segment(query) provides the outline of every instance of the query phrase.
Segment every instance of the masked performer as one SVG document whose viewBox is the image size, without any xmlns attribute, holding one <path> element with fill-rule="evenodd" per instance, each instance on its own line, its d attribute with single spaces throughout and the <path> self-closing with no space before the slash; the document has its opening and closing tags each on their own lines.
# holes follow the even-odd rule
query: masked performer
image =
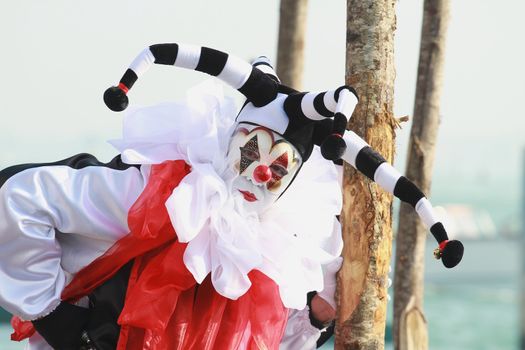
<svg viewBox="0 0 525 350">
<path fill-rule="evenodd" d="M 127 93 L 139 77 L 154 63 L 193 69 L 218 77 L 248 98 L 239 114 L 212 82 L 189 91 L 186 102 L 134 109 L 125 117 L 123 139 L 113 143 L 122 154 L 106 165 L 85 153 L 56 163 L 18 165 L 0 172 L 0 306 L 19 317 L 14 320 L 18 338 L 30 335 L 33 327 L 39 332 L 29 340 L 33 348 L 78 349 L 295 349 L 313 349 L 321 332 L 311 324 L 321 327 L 306 307 L 308 293 L 313 291 L 334 309 L 335 272 L 340 268 L 342 240 L 336 216 L 341 211 L 341 193 L 333 161 L 343 159 L 402 200 L 412 204 L 439 244 L 439 254 L 448 268 L 460 262 L 463 249 L 459 241 L 449 241 L 443 225 L 435 218 L 431 205 L 418 188 L 400 174 L 353 132 L 345 132 L 347 121 L 358 102 L 356 91 L 347 86 L 320 93 L 301 93 L 281 84 L 269 62 L 262 57 L 251 65 L 231 55 L 210 48 L 172 44 L 151 45 L 135 59 L 117 86 L 108 89 L 103 98 L 114 112 L 127 108 Z"/>
</svg>

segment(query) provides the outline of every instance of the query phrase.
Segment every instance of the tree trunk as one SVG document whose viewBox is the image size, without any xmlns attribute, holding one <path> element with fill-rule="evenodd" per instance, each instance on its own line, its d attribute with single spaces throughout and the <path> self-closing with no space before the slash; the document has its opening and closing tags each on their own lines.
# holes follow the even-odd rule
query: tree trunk
<svg viewBox="0 0 525 350">
<path fill-rule="evenodd" d="M 278 45 L 277 74 L 284 84 L 298 90 L 302 89 L 302 79 L 304 64 L 304 41 L 308 0 L 281 0 L 280 11 L 279 34 Z"/>
<path fill-rule="evenodd" d="M 406 172 L 406 176 L 414 182 L 424 193 L 429 194 L 437 133 L 439 122 L 439 108 L 442 86 L 442 77 L 449 6 L 449 0 L 425 0 L 415 101 Z M 411 205 L 402 203 L 400 209 L 400 218 L 396 243 L 396 265 L 394 279 L 394 345 L 396 350 L 428 349 L 428 340 L 426 320 L 423 314 L 424 251 L 427 232 Z"/>
<path fill-rule="evenodd" d="M 522 188 L 521 211 L 522 215 L 520 224 L 521 230 L 521 271 L 521 288 L 520 292 L 521 296 L 520 325 L 520 350 L 525 350 L 525 149 L 524 149 L 522 161 Z"/>
<path fill-rule="evenodd" d="M 344 262 L 338 276 L 338 290 L 337 294 L 338 314 L 336 325 L 336 349 L 383 349 L 386 319 L 387 290 L 386 285 L 391 254 L 392 232 L 391 208 L 392 196 L 349 166 L 345 164 L 345 174 L 343 182 L 344 198 L 342 217 L 344 246 L 343 254 Z M 395 75 L 394 58 L 395 0 L 347 0 L 347 48 L 346 83 L 353 86 L 359 94 L 360 101 L 348 126 L 362 137 L 391 163 L 394 155 L 395 124 L 393 116 L 394 83 Z"/>
</svg>

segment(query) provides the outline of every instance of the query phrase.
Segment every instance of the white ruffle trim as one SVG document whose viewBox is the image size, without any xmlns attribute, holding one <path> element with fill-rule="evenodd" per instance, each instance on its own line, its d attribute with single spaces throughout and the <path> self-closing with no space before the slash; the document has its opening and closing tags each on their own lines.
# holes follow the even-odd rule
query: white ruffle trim
<svg viewBox="0 0 525 350">
<path fill-rule="evenodd" d="M 329 263 L 338 258 L 321 249 L 321 242 L 332 234 L 334 218 L 341 210 L 342 201 L 335 166 L 321 156 L 317 147 L 288 190 L 271 208 L 259 216 L 244 212 L 241 195 L 231 194 L 229 183 L 232 176 L 223 166 L 229 138 L 233 129 L 236 110 L 232 100 L 223 96 L 222 87 L 216 80 L 210 80 L 190 90 L 184 103 L 168 103 L 135 109 L 127 113 L 124 120 L 123 139 L 110 142 L 121 152 L 124 162 L 135 164 L 155 164 L 167 160 L 183 159 L 192 166 L 192 171 L 181 182 L 167 201 L 166 205 L 170 218 L 180 240 L 188 243 L 183 261 L 199 283 L 210 273 L 214 287 L 221 295 L 235 300 L 251 288 L 248 273 L 255 268 L 270 277 L 279 285 L 282 301 L 287 308 L 303 309 L 306 303 L 306 294 L 311 290 L 323 290 L 323 276 L 321 265 Z"/>
</svg>

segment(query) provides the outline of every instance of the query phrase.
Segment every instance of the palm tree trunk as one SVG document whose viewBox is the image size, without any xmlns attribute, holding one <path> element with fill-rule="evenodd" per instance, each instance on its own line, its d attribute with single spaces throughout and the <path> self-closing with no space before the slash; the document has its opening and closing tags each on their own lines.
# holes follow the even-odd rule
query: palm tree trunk
<svg viewBox="0 0 525 350">
<path fill-rule="evenodd" d="M 336 326 L 336 349 L 383 349 L 386 319 L 387 288 L 386 284 L 391 254 L 392 232 L 392 199 L 391 195 L 345 164 L 344 189 L 344 202 L 342 215 L 344 247 L 343 253 L 344 261 L 339 274 L 337 299 L 339 308 Z M 347 0 L 347 48 L 346 83 L 353 86 L 360 96 L 360 101 L 348 126 L 362 137 L 391 163 L 394 155 L 395 124 L 393 114 L 395 68 L 394 63 L 394 33 L 396 24 L 395 11 L 395 0 Z"/>
<path fill-rule="evenodd" d="M 282 82 L 286 85 L 301 91 L 304 65 L 304 41 L 307 13 L 308 0 L 281 0 L 280 11 L 279 33 L 278 46 L 277 73 Z"/>
<path fill-rule="evenodd" d="M 410 179 L 425 193 L 430 193 L 431 179 L 439 120 L 439 108 L 441 95 L 446 33 L 448 24 L 449 0 L 425 0 L 424 9 L 414 112 L 410 138 L 406 176 Z M 396 350 L 428 349 L 427 323 L 423 313 L 424 251 L 427 232 L 411 205 L 401 203 L 400 216 L 396 246 L 396 265 L 394 279 L 394 344 Z"/>
</svg>

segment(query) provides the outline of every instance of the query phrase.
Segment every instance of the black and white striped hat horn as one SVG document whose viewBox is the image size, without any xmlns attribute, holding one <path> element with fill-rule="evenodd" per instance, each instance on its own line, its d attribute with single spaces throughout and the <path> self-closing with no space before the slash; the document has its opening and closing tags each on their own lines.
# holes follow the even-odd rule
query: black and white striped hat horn
<svg viewBox="0 0 525 350">
<path fill-rule="evenodd" d="M 272 79 L 276 81 L 276 82 L 280 84 L 281 82 L 271 63 L 271 61 L 265 56 L 259 56 L 252 62 L 252 66 L 257 68 L 260 70 Z"/>
<path fill-rule="evenodd" d="M 178 67 L 200 71 L 219 78 L 240 92 L 256 107 L 263 107 L 275 100 L 280 91 L 289 94 L 284 103 L 284 109 L 291 122 L 287 132 L 290 136 L 294 131 L 306 125 L 321 124 L 326 126 L 328 123 L 316 123 L 320 121 L 329 121 L 330 129 L 320 128 L 323 132 L 317 132 L 317 140 L 302 140 L 320 145 L 324 157 L 331 160 L 340 159 L 347 146 L 342 137 L 346 127 L 347 120 L 351 115 L 358 101 L 354 88 L 346 86 L 341 87 L 336 90 L 317 93 L 302 93 L 282 86 L 268 59 L 263 56 L 257 59 L 252 65 L 237 57 L 211 48 L 190 45 L 170 43 L 152 45 L 142 51 L 131 64 L 122 77 L 118 85 L 108 88 L 104 94 L 104 100 L 109 109 L 116 111 L 123 111 L 129 104 L 127 94 L 134 84 L 153 64 L 172 65 Z"/>
<path fill-rule="evenodd" d="M 114 86 L 107 89 L 104 95 L 104 100 L 109 109 L 116 111 L 123 111 L 128 105 L 127 93 L 137 80 L 141 76 L 154 64 L 170 65 L 200 71 L 217 77 L 242 93 L 251 102 L 258 107 L 263 106 L 275 99 L 278 89 L 278 82 L 261 70 L 234 56 L 211 48 L 183 44 L 167 43 L 153 45 L 142 51 L 135 59 L 122 77 L 118 86 Z"/>
<path fill-rule="evenodd" d="M 346 85 L 334 90 L 317 93 L 313 92 L 301 92 L 290 94 L 287 98 L 284 104 L 284 108 L 289 117 L 299 119 L 303 124 L 315 122 L 329 121 L 330 128 L 316 128 L 321 130 L 315 138 L 314 142 L 320 146 L 324 158 L 331 160 L 336 160 L 341 158 L 346 148 L 346 144 L 343 138 L 347 123 L 353 112 L 358 102 L 357 92 L 351 87 Z"/>
</svg>

